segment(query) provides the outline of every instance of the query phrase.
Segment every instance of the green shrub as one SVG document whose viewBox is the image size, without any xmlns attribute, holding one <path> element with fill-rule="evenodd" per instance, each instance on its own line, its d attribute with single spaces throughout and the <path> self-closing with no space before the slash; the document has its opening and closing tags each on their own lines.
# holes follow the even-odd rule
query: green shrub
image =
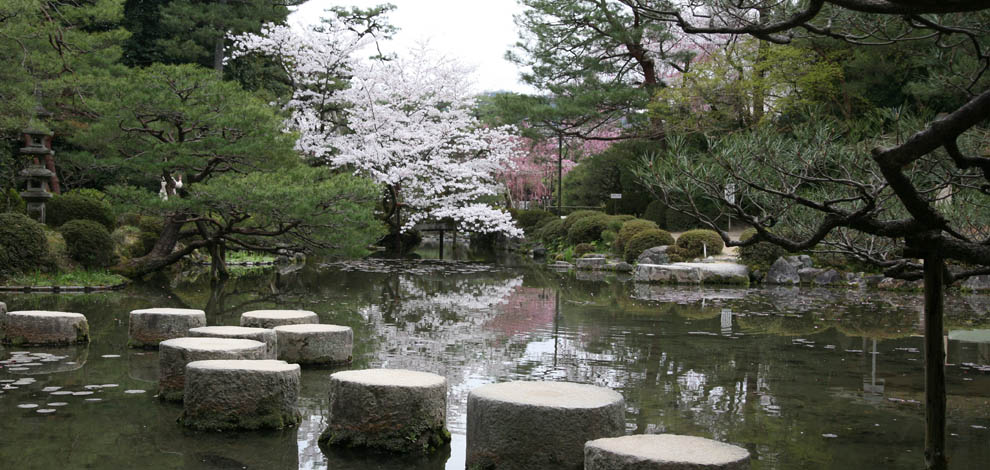
<svg viewBox="0 0 990 470">
<path fill-rule="evenodd" d="M 79 194 L 68 194 L 60 196 L 55 196 L 46 204 L 46 223 L 53 227 L 59 227 L 68 221 L 80 219 L 93 221 L 98 223 L 108 230 L 112 230 L 114 226 L 114 219 L 110 205 L 106 202 L 98 200 Z"/>
<path fill-rule="evenodd" d="M 0 207 L 0 212 L 12 212 L 24 214 L 26 211 L 26 203 L 20 196 L 17 190 L 10 188 L 6 193 L 5 199 Z"/>
<path fill-rule="evenodd" d="M 69 255 L 66 243 L 62 235 L 58 232 L 48 227 L 44 227 L 47 245 L 50 258 L 55 268 L 61 271 L 70 271 L 75 267 Z"/>
<path fill-rule="evenodd" d="M 664 212 L 662 227 L 670 231 L 684 231 L 698 228 L 702 226 L 698 219 L 692 215 L 687 215 L 671 209 L 661 202 Z M 719 206 L 714 200 L 701 196 L 695 195 L 693 199 L 693 203 L 701 214 L 713 220 L 719 217 L 720 213 Z M 672 194 L 672 196 L 678 207 L 689 207 L 688 198 L 683 195 Z"/>
<path fill-rule="evenodd" d="M 625 246 L 631 238 L 640 233 L 647 230 L 654 230 L 659 229 L 658 225 L 652 221 L 641 219 L 633 219 L 624 223 L 618 232 L 617 237 L 612 246 L 616 253 L 624 253 Z"/>
<path fill-rule="evenodd" d="M 10 212 L 0 214 L 0 268 L 0 276 L 31 271 L 41 268 L 46 269 L 50 268 L 52 262 L 43 225 L 23 214 Z"/>
<path fill-rule="evenodd" d="M 625 222 L 635 219 L 635 217 L 627 214 L 621 215 L 613 215 L 609 216 L 608 221 L 608 230 L 611 230 L 617 233 Z"/>
<path fill-rule="evenodd" d="M 137 227 L 143 232 L 147 232 L 155 234 L 156 236 L 161 234 L 164 229 L 164 221 L 162 217 L 158 216 L 140 216 L 138 220 Z"/>
<path fill-rule="evenodd" d="M 153 249 L 159 237 L 159 234 L 148 232 L 140 232 L 139 239 L 142 253 L 140 256 L 147 254 Z"/>
<path fill-rule="evenodd" d="M 689 259 L 700 257 L 707 251 L 708 256 L 720 254 L 724 246 L 724 242 L 718 233 L 714 231 L 705 229 L 698 229 L 685 232 L 678 237 L 676 244 L 679 254 Z"/>
<path fill-rule="evenodd" d="M 549 244 L 565 238 L 566 232 L 563 227 L 563 220 L 558 218 L 552 219 L 545 223 L 538 229 L 537 234 L 538 238 L 545 243 Z"/>
<path fill-rule="evenodd" d="M 611 246 L 615 243 L 618 235 L 617 235 L 616 231 L 610 230 L 604 230 L 601 235 L 601 239 L 606 245 Z"/>
<path fill-rule="evenodd" d="M 599 240 L 602 232 L 608 228 L 609 219 L 607 215 L 601 214 L 583 217 L 571 225 L 567 232 L 567 241 L 572 244 L 588 243 Z"/>
<path fill-rule="evenodd" d="M 114 244 L 110 234 L 102 224 L 89 220 L 78 219 L 64 223 L 59 230 L 64 237 L 70 258 L 78 262 L 86 268 L 104 268 L 113 264 L 115 260 L 114 249 Z"/>
<path fill-rule="evenodd" d="M 524 230 L 528 234 L 535 234 L 535 229 L 545 221 L 556 217 L 555 215 L 547 211 L 539 209 L 534 209 L 530 210 L 513 210 L 513 216 L 518 226 Z"/>
<path fill-rule="evenodd" d="M 115 245 L 115 252 L 119 257 L 126 258 L 134 258 L 142 256 L 148 253 L 153 246 L 159 235 L 148 232 L 142 232 L 138 227 L 130 226 L 122 226 L 110 233 Z"/>
<path fill-rule="evenodd" d="M 96 189 L 86 188 L 76 188 L 78 189 L 73 189 L 67 192 L 66 195 L 80 196 L 92 199 L 99 201 L 107 201 L 107 195 L 101 191 Z"/>
<path fill-rule="evenodd" d="M 659 226 L 666 226 L 666 206 L 661 200 L 652 200 L 646 207 L 642 216 L 642 219 L 652 221 Z"/>
<path fill-rule="evenodd" d="M 569 231 L 572 226 L 583 218 L 588 217 L 594 216 L 605 215 L 602 211 L 586 210 L 578 210 L 566 216 L 564 220 L 564 228 L 565 232 Z"/>
<path fill-rule="evenodd" d="M 574 257 L 578 258 L 582 257 L 586 254 L 595 252 L 594 246 L 589 243 L 580 243 L 575 246 L 573 251 L 574 253 Z"/>
<path fill-rule="evenodd" d="M 672 245 L 674 242 L 673 238 L 669 232 L 659 229 L 649 229 L 640 232 L 633 236 L 625 243 L 624 252 L 624 257 L 627 262 L 632 263 L 646 250 L 657 246 Z"/>
<path fill-rule="evenodd" d="M 768 242 L 759 242 L 753 245 L 739 247 L 739 256 L 741 261 L 752 268 L 767 270 L 779 257 L 788 255 L 788 251 L 783 248 Z M 741 233 L 740 240 L 744 241 L 749 239 L 756 234 L 755 228 L 749 228 Z"/>
</svg>

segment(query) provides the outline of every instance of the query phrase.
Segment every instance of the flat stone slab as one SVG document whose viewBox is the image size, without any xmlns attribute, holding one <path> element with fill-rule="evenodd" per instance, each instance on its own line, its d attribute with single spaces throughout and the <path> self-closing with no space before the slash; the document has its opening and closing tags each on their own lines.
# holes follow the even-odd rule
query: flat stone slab
<svg viewBox="0 0 990 470">
<path fill-rule="evenodd" d="M 649 470 L 700 470 L 704 469 L 741 470 L 749 468 L 749 452 L 744 448 L 700 437 L 666 434 L 636 435 L 599 439 L 588 442 L 585 446 L 585 470 L 615 470 L 626 469 Z"/>
<path fill-rule="evenodd" d="M 567 382 L 541 382 L 518 381 L 486 385 L 469 392 L 467 407 L 467 468 L 545 469 L 552 468 L 580 470 L 584 467 L 584 442 L 600 438 L 621 436 L 625 432 L 624 400 L 621 394 L 607 388 Z"/>
<path fill-rule="evenodd" d="M 270 329 L 278 326 L 298 324 L 319 324 L 319 319 L 316 313 L 310 311 L 300 310 L 256 310 L 243 313 L 240 319 L 241 326 L 250 327 L 268 328 Z"/>
<path fill-rule="evenodd" d="M 634 281 L 639 282 L 680 284 L 704 284 L 741 285 L 745 286 L 749 284 L 749 270 L 745 265 L 734 263 L 673 263 L 664 265 L 644 264 L 637 265 L 634 274 Z"/>
<path fill-rule="evenodd" d="M 131 311 L 129 317 L 129 337 L 128 346 L 142 348 L 156 348 L 160 342 L 171 339 L 188 336 L 188 331 L 192 328 L 206 326 L 206 318 L 204 310 L 173 308 L 150 308 Z"/>
<path fill-rule="evenodd" d="M 350 327 L 334 325 L 314 324 L 294 324 L 274 327 L 274 331 L 277 336 L 278 350 L 278 359 L 293 363 L 304 364 L 339 364 L 348 362 L 352 359 L 353 339 L 353 332 Z"/>
<path fill-rule="evenodd" d="M 276 360 L 203 360 L 191 362 L 186 366 L 183 408 L 180 420 L 184 425 L 195 429 L 219 431 L 260 429 L 265 428 L 278 429 L 299 424 L 301 416 L 296 406 L 300 389 L 300 369 L 298 365 Z"/>
<path fill-rule="evenodd" d="M 235 326 L 207 326 L 203 327 L 191 328 L 188 337 L 210 337 L 219 338 L 248 339 L 263 342 L 266 346 L 266 359 L 276 359 L 278 351 L 277 346 L 277 336 L 274 330 L 263 328 L 259 328 Z"/>
<path fill-rule="evenodd" d="M 446 428 L 446 378 L 435 374 L 401 369 L 369 369 L 338 372 L 331 375 L 328 426 L 318 439 L 321 446 L 365 447 L 393 452 L 430 454 L 450 443 L 450 434 Z"/>
<path fill-rule="evenodd" d="M 266 345 L 258 341 L 243 339 L 200 337 L 185 337 L 162 341 L 159 345 L 159 386 L 158 390 L 159 398 L 171 401 L 182 401 L 185 384 L 185 371 L 188 363 L 201 360 L 250 359 L 264 359 L 267 352 Z"/>
<path fill-rule="evenodd" d="M 90 339 L 88 322 L 85 316 L 79 313 L 50 311 L 12 311 L 5 314 L 5 326 L 3 343 L 15 345 L 64 345 L 80 343 L 88 343 Z"/>
</svg>

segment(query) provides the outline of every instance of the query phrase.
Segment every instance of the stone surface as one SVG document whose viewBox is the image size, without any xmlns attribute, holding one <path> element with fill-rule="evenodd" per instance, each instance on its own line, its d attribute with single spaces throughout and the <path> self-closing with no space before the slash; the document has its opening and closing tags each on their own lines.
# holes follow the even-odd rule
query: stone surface
<svg viewBox="0 0 990 470">
<path fill-rule="evenodd" d="M 80 313 L 45 311 L 10 311 L 5 316 L 6 322 L 3 340 L 4 344 L 23 345 L 64 345 L 90 342 L 89 327 L 86 317 Z"/>
<path fill-rule="evenodd" d="M 276 359 L 278 354 L 277 343 L 277 336 L 275 331 L 271 329 L 234 326 L 208 326 L 204 327 L 190 328 L 188 337 L 209 337 L 220 338 L 249 339 L 265 343 L 266 347 L 266 359 Z"/>
<path fill-rule="evenodd" d="M 630 273 L 634 271 L 634 266 L 626 262 L 622 261 L 617 263 L 609 265 L 610 269 L 616 272 L 623 273 Z"/>
<path fill-rule="evenodd" d="M 842 275 L 835 269 L 828 269 L 819 273 L 813 278 L 812 283 L 821 286 L 834 286 L 843 284 L 845 281 Z"/>
<path fill-rule="evenodd" d="M 569 269 L 573 267 L 573 265 L 572 264 L 565 261 L 556 261 L 548 265 L 550 268 L 559 269 Z"/>
<path fill-rule="evenodd" d="M 603 256 L 599 257 L 591 256 L 586 256 L 588 257 L 583 257 L 576 260 L 576 268 L 582 270 L 599 270 L 604 268 L 607 264 L 606 260 Z"/>
<path fill-rule="evenodd" d="M 242 313 L 240 320 L 240 325 L 246 327 L 271 328 L 278 326 L 298 324 L 319 324 L 319 319 L 316 313 L 310 311 L 300 310 L 258 310 Z"/>
<path fill-rule="evenodd" d="M 662 265 L 641 264 L 636 266 L 634 278 L 636 282 L 651 282 L 681 284 L 700 284 L 749 285 L 749 269 L 744 265 L 733 263 L 673 263 Z"/>
<path fill-rule="evenodd" d="M 363 447 L 384 450 L 393 452 L 430 454 L 447 445 L 451 439 L 446 427 L 446 378 L 435 374 L 401 369 L 369 369 L 338 372 L 330 376 L 329 408 L 328 425 L 319 438 L 320 446 Z"/>
<path fill-rule="evenodd" d="M 796 255 L 792 256 L 786 256 L 786 261 L 798 269 L 807 268 L 813 267 L 813 261 L 809 255 Z"/>
<path fill-rule="evenodd" d="M 544 259 L 547 255 L 547 250 L 543 245 L 538 245 L 532 249 L 532 255 L 534 259 Z"/>
<path fill-rule="evenodd" d="M 584 470 L 625 470 L 629 469 L 642 470 L 743 470 L 749 468 L 749 452 L 744 448 L 699 437 L 665 434 L 650 434 L 598 439 L 588 442 L 584 448 Z"/>
<path fill-rule="evenodd" d="M 780 257 L 772 264 L 766 276 L 765 282 L 769 284 L 797 284 L 801 281 L 797 268 L 786 260 L 784 257 Z"/>
<path fill-rule="evenodd" d="M 278 359 L 292 363 L 307 364 L 339 364 L 348 362 L 352 359 L 353 337 L 353 332 L 350 327 L 334 325 L 310 324 L 276 326 L 274 330 L 278 345 Z"/>
<path fill-rule="evenodd" d="M 612 390 L 596 386 L 564 382 L 521 382 L 517 381 L 487 385 L 476 388 L 468 394 L 466 468 L 521 469 L 581 469 L 583 464 L 583 450 L 585 442 L 604 437 L 614 437 L 622 435 L 625 429 L 623 396 Z"/>
<path fill-rule="evenodd" d="M 129 338 L 128 345 L 132 347 L 145 348 L 156 348 L 161 341 L 187 336 L 190 328 L 206 326 L 205 311 L 194 309 L 164 308 L 151 308 L 131 311 L 129 317 Z"/>
<path fill-rule="evenodd" d="M 278 429 L 299 424 L 300 415 L 296 407 L 300 389 L 300 369 L 298 365 L 275 360 L 204 360 L 191 362 L 186 367 L 183 407 L 183 412 L 179 420 L 185 425 L 196 429 L 217 431 L 270 428 Z"/>
<path fill-rule="evenodd" d="M 248 359 L 265 359 L 266 345 L 262 342 L 244 339 L 183 337 L 162 341 L 159 345 L 159 381 L 158 394 L 160 399 L 172 401 L 182 401 L 185 382 L 185 370 L 188 363 L 203 360 Z"/>
<path fill-rule="evenodd" d="M 801 284 L 812 284 L 817 276 L 826 271 L 818 268 L 810 268 L 812 267 L 805 268 L 803 267 L 798 269 L 798 275 Z"/>
<path fill-rule="evenodd" d="M 669 247 L 665 245 L 650 248 L 641 253 L 637 259 L 635 264 L 669 264 L 669 257 L 666 253 Z"/>
<path fill-rule="evenodd" d="M 990 275 L 983 275 L 979 276 L 974 276 L 967 279 L 962 283 L 962 287 L 967 290 L 976 291 L 985 291 L 990 290 Z"/>
</svg>

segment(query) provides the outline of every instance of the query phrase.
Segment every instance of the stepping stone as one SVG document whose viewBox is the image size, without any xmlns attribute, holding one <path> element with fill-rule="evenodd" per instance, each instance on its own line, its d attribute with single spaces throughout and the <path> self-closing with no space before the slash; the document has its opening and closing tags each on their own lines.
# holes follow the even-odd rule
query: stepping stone
<svg viewBox="0 0 990 470">
<path fill-rule="evenodd" d="M 466 468 L 544 469 L 549 468 L 581 470 L 584 464 L 584 446 L 587 441 L 605 437 L 618 437 L 625 433 L 624 402 L 622 395 L 608 388 L 565 382 L 516 381 L 480 386 L 469 393 L 467 404 L 467 429 Z"/>
<path fill-rule="evenodd" d="M 203 360 L 189 363 L 186 368 L 183 411 L 179 419 L 184 425 L 195 429 L 216 431 L 249 430 L 266 428 L 279 429 L 298 424 L 302 418 L 296 406 L 300 391 L 300 366 L 276 360 Z"/>
<path fill-rule="evenodd" d="M 266 344 L 266 359 L 276 359 L 278 351 L 277 348 L 277 336 L 274 330 L 263 328 L 259 328 L 235 326 L 208 326 L 204 327 L 190 328 L 189 333 L 189 337 L 210 337 L 221 338 L 248 339 L 258 341 Z"/>
<path fill-rule="evenodd" d="M 206 326 L 205 311 L 193 309 L 165 308 L 151 308 L 131 311 L 129 318 L 129 338 L 128 345 L 137 348 L 157 348 L 160 342 L 175 338 L 186 337 L 190 328 Z"/>
<path fill-rule="evenodd" d="M 318 324 L 319 320 L 317 314 L 311 311 L 299 310 L 256 310 L 243 313 L 240 319 L 241 326 L 249 327 L 268 328 L 273 328 L 277 326 L 300 324 Z"/>
<path fill-rule="evenodd" d="M 666 434 L 635 435 L 612 438 L 596 439 L 585 444 L 585 470 L 605 470 L 626 469 L 649 470 L 680 470 L 685 469 L 710 470 L 743 470 L 749 468 L 749 452 L 744 448 L 700 437 Z"/>
<path fill-rule="evenodd" d="M 450 442 L 450 434 L 446 428 L 446 378 L 435 374 L 401 369 L 371 369 L 338 372 L 330 375 L 330 382 L 328 427 L 324 430 L 319 439 L 320 446 L 363 447 L 403 453 L 433 453 Z"/>
<path fill-rule="evenodd" d="M 6 314 L 6 325 L 3 343 L 15 345 L 64 345 L 90 342 L 89 326 L 85 316 L 78 313 L 47 311 L 11 311 Z"/>
<path fill-rule="evenodd" d="M 298 324 L 278 326 L 274 328 L 278 345 L 278 359 L 292 363 L 305 364 L 339 364 L 348 362 L 352 359 L 353 332 L 350 327 L 334 325 L 312 324 Z"/>
<path fill-rule="evenodd" d="M 264 359 L 267 352 L 265 344 L 258 341 L 244 339 L 184 337 L 162 341 L 159 345 L 159 383 L 158 394 L 160 399 L 171 401 L 182 401 L 185 382 L 185 370 L 188 363 L 201 360 L 252 359 Z"/>
</svg>

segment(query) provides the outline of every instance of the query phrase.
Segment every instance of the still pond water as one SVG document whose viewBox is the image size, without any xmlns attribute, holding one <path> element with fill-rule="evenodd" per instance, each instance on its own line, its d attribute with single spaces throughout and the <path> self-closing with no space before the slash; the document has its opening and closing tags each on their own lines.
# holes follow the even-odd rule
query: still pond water
<svg viewBox="0 0 990 470">
<path fill-rule="evenodd" d="M 195 277 L 133 285 L 120 292 L 82 295 L 0 295 L 11 310 L 42 309 L 81 312 L 89 318 L 93 342 L 87 347 L 54 349 L 0 348 L 0 396 L 0 468 L 51 468 L 464 469 L 466 394 L 476 386 L 506 380 L 565 380 L 611 387 L 626 397 L 627 433 L 673 433 L 703 436 L 743 446 L 754 455 L 754 469 L 923 468 L 923 390 L 919 294 L 816 289 L 689 289 L 641 285 L 615 278 L 587 279 L 527 265 L 368 261 L 285 271 L 258 269 L 216 288 Z M 329 369 L 303 369 L 300 426 L 286 431 L 217 434 L 186 431 L 175 420 L 182 407 L 156 400 L 157 353 L 126 348 L 128 311 L 152 306 L 206 309 L 209 325 L 236 325 L 243 311 L 268 308 L 297 308 L 318 312 L 321 322 L 351 326 L 355 333 L 354 368 L 407 368 L 444 374 L 449 384 L 448 417 L 453 439 L 449 452 L 424 462 L 349 453 L 323 454 L 316 443 L 327 407 Z M 990 349 L 986 334 L 959 331 L 990 329 L 990 296 L 961 296 L 948 299 L 948 444 L 953 469 L 985 468 L 990 458 Z"/>
</svg>

